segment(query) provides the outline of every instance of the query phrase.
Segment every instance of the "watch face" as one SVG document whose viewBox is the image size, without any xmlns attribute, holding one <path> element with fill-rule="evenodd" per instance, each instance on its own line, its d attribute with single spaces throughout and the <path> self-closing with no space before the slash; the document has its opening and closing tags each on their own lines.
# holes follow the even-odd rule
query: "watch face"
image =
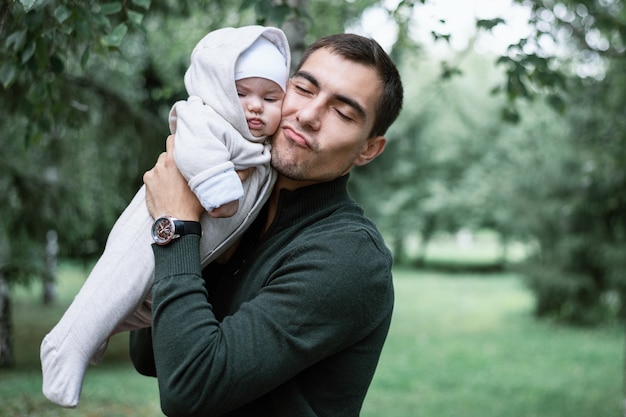
<svg viewBox="0 0 626 417">
<path fill-rule="evenodd" d="M 152 235 L 153 239 L 156 243 L 160 245 L 164 245 L 170 242 L 174 238 L 175 233 L 174 221 L 167 217 L 163 217 L 156 220 L 152 228 Z"/>
</svg>

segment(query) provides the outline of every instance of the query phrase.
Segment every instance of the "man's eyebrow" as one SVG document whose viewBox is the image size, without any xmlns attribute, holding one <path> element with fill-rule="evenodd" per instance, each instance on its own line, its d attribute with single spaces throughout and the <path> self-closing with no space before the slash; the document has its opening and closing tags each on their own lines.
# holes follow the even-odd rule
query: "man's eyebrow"
<svg viewBox="0 0 626 417">
<path fill-rule="evenodd" d="M 315 77 L 311 74 L 309 72 L 303 71 L 299 71 L 292 77 L 295 78 L 300 77 L 305 79 L 315 86 L 317 88 L 319 88 L 319 83 Z"/>
<path fill-rule="evenodd" d="M 344 95 L 338 94 L 334 94 L 333 98 L 341 102 L 346 104 L 352 108 L 362 120 L 366 120 L 366 113 L 364 107 L 360 103 L 353 99 Z M 310 73 L 305 71 L 298 71 L 293 77 L 295 78 L 300 77 L 305 79 L 313 85 L 314 87 L 319 88 L 319 83 L 317 79 Z"/>
</svg>

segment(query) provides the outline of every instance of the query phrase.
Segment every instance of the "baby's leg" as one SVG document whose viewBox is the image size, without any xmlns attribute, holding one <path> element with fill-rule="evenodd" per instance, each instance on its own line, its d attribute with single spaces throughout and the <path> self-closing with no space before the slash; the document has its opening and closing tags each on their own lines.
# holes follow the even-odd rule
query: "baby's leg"
<svg viewBox="0 0 626 417">
<path fill-rule="evenodd" d="M 119 324 L 139 305 L 151 288 L 154 272 L 154 260 L 151 246 L 150 228 L 152 220 L 145 206 L 145 188 L 142 187 L 126 210 L 122 214 L 111 231 L 104 253 L 94 267 L 85 283 L 69 307 L 55 327 L 46 335 L 42 343 L 40 352 L 43 376 L 43 392 L 48 399 L 64 407 L 75 407 L 78 403 L 86 368 L 91 358 L 103 354 L 108 338 Z"/>
</svg>

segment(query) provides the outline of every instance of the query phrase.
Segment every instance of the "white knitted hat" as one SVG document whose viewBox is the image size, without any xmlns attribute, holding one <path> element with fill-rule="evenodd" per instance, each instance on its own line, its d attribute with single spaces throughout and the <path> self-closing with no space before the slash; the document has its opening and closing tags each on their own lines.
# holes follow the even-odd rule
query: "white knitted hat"
<svg viewBox="0 0 626 417">
<path fill-rule="evenodd" d="M 261 77 L 272 81 L 278 84 L 285 92 L 288 76 L 287 59 L 279 50 L 276 45 L 263 36 L 261 36 L 238 57 L 235 67 L 235 81 L 246 78 L 253 77 Z"/>
</svg>

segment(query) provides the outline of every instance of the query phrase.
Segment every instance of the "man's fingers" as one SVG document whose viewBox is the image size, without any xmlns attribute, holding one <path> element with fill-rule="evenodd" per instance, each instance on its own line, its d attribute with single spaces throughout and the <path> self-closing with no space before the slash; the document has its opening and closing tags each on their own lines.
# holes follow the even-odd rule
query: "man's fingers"
<svg viewBox="0 0 626 417">
<path fill-rule="evenodd" d="M 167 158 L 167 154 L 166 152 L 162 152 L 157 158 L 155 164 L 151 169 L 146 171 L 143 176 L 143 180 L 144 184 L 156 175 L 156 171 L 159 167 L 161 164 L 161 166 L 165 164 Z"/>
<path fill-rule="evenodd" d="M 166 152 L 168 153 L 172 153 L 174 149 L 174 135 L 169 135 L 166 140 Z"/>
</svg>

